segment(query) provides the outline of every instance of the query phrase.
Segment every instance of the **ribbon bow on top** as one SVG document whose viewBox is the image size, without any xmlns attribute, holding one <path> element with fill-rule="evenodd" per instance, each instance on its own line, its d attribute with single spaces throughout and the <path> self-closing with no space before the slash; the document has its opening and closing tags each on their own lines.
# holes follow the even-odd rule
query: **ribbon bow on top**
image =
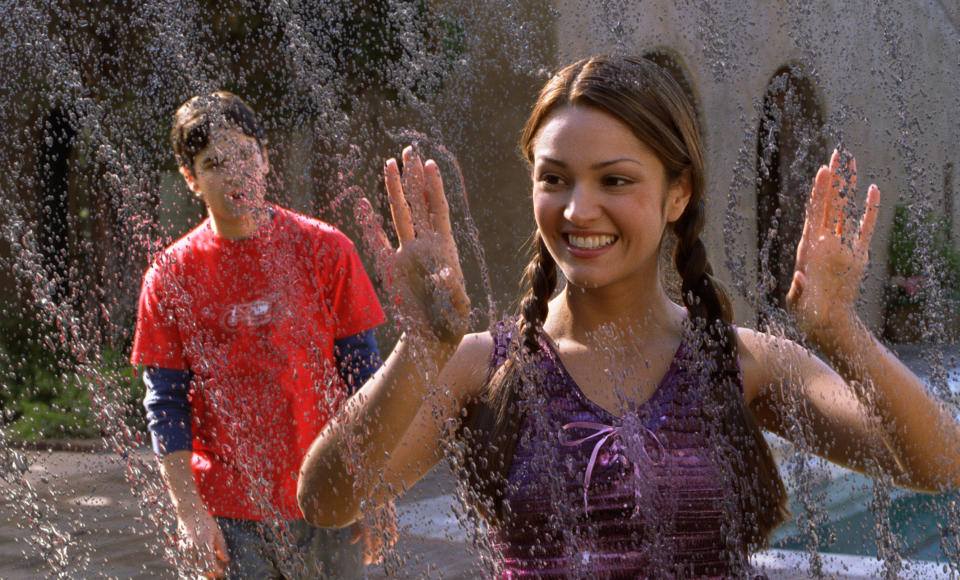
<svg viewBox="0 0 960 580">
<path fill-rule="evenodd" d="M 586 421 L 578 421 L 562 425 L 562 431 L 558 434 L 561 444 L 568 447 L 578 446 L 588 441 L 596 439 L 593 449 L 584 474 L 583 490 L 585 515 L 588 514 L 588 493 L 593 471 L 603 446 L 615 436 L 621 435 L 623 428 L 606 424 Z M 661 465 L 665 462 L 666 451 L 663 445 L 654 432 L 645 426 L 640 426 L 640 430 L 635 435 L 640 436 L 647 435 L 656 444 L 658 459 L 652 458 L 646 449 L 646 445 L 641 442 L 640 448 L 648 460 L 654 465 Z M 573 428 L 592 429 L 594 432 L 587 436 L 573 441 L 563 441 L 563 432 Z M 634 461 L 633 466 L 634 474 L 639 478 L 640 476 L 639 467 Z M 625 459 L 614 446 L 613 450 L 617 458 Z"/>
</svg>

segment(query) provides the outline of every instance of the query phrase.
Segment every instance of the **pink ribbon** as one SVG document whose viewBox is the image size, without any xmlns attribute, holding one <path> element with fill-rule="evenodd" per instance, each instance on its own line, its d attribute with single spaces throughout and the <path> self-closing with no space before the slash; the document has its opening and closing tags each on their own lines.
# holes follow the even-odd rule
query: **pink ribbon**
<svg viewBox="0 0 960 580">
<path fill-rule="evenodd" d="M 595 431 L 588 436 L 572 441 L 563 441 L 562 432 L 558 434 L 561 444 L 570 447 L 578 446 L 593 439 L 598 439 L 593 449 L 585 471 L 583 490 L 585 514 L 588 514 L 588 491 L 596 461 L 603 446 L 613 437 L 621 434 L 621 427 L 617 427 L 600 423 L 586 421 L 570 422 L 562 426 L 563 431 L 573 428 L 591 429 Z M 654 465 L 662 465 L 666 456 L 666 452 L 664 446 L 653 432 L 645 426 L 641 426 L 640 435 L 647 433 L 659 448 L 659 459 L 655 460 L 649 456 L 645 445 L 641 444 L 640 447 L 647 459 Z M 633 467 L 635 475 L 640 476 L 639 467 L 635 463 Z"/>
</svg>

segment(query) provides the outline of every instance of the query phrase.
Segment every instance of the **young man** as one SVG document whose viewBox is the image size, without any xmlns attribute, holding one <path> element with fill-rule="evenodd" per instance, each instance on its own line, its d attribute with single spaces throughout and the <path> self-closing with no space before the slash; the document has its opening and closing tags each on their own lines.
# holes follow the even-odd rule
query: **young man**
<svg viewBox="0 0 960 580">
<path fill-rule="evenodd" d="M 146 406 L 153 443 L 176 511 L 180 539 L 187 558 L 204 572 L 215 577 L 352 577 L 362 574 L 363 553 L 351 530 L 321 530 L 305 524 L 296 503 L 297 472 L 307 448 L 351 388 L 359 388 L 381 363 L 372 330 L 385 317 L 352 243 L 334 227 L 264 202 L 268 162 L 263 133 L 252 110 L 236 95 L 223 91 L 190 99 L 175 112 L 171 140 L 186 186 L 206 204 L 209 218 L 162 253 L 144 276 L 131 362 L 145 366 Z M 376 544 L 372 529 L 363 543 L 369 550 Z"/>
</svg>

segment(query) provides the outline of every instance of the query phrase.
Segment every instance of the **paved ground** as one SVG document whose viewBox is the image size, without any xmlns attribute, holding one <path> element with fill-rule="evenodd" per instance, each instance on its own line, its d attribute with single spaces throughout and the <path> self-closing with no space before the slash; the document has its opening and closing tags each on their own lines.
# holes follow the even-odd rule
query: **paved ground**
<svg viewBox="0 0 960 580">
<path fill-rule="evenodd" d="M 0 449 L 0 579 L 29 579 L 54 577 L 79 578 L 172 578 L 176 570 L 165 560 L 162 547 L 157 547 L 157 527 L 171 522 L 157 507 L 162 490 L 158 486 L 159 477 L 150 452 L 142 448 L 122 456 L 114 451 L 92 451 L 86 443 L 86 451 Z M 453 481 L 448 471 L 440 467 L 407 493 L 397 506 L 403 531 L 393 559 L 386 567 L 369 567 L 369 578 L 475 578 L 480 575 L 477 552 L 471 546 L 454 513 Z M 806 578 L 806 556 L 789 553 L 767 552 L 760 557 L 772 579 Z M 878 563 L 827 557 L 826 570 L 842 578 L 874 578 L 879 572 Z M 942 568 L 920 565 L 901 576 L 918 578 L 945 577 Z M 911 366 L 925 372 L 919 349 L 907 348 L 901 352 Z M 947 353 L 951 369 L 960 368 L 956 347 Z"/>
<path fill-rule="evenodd" d="M 0 494 L 0 578 L 7 580 L 53 577 L 56 570 L 68 578 L 172 578 L 176 572 L 157 547 L 156 526 L 167 523 L 150 521 L 157 509 L 141 510 L 140 501 L 131 490 L 131 470 L 142 470 L 146 482 L 158 478 L 149 449 L 139 449 L 123 459 L 113 452 L 15 451 L 21 463 L 15 470 L 25 468 L 25 483 L 3 482 Z M 452 506 L 453 481 L 447 469 L 440 467 L 417 485 L 398 504 L 402 534 L 391 561 L 384 567 L 368 567 L 369 578 L 473 578 L 477 576 L 478 556 L 459 527 Z M 54 539 L 50 545 L 39 548 L 30 536 Z"/>
</svg>

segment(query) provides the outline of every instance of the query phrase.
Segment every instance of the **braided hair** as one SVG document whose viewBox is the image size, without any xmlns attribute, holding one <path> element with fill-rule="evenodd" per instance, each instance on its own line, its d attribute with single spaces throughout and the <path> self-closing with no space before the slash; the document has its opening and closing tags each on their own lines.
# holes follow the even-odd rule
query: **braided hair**
<svg viewBox="0 0 960 580">
<path fill-rule="evenodd" d="M 718 446 L 720 462 L 729 466 L 728 480 L 734 488 L 742 529 L 731 531 L 748 551 L 764 546 L 770 531 L 787 517 L 786 492 L 766 442 L 741 393 L 736 332 L 732 324 L 733 309 L 730 300 L 714 277 L 701 236 L 705 223 L 705 169 L 699 128 L 692 104 L 673 78 L 647 59 L 627 57 L 593 57 L 565 67 L 544 86 L 523 130 L 520 149 L 531 164 L 536 135 L 548 116 L 563 106 L 589 107 L 612 115 L 631 129 L 637 138 L 652 150 L 664 166 L 668 180 L 689 179 L 691 195 L 683 214 L 670 225 L 677 239 L 673 260 L 681 279 L 681 294 L 703 363 L 707 421 L 711 434 L 724 440 Z M 556 264 L 537 232 L 534 238 L 534 255 L 525 270 L 524 280 L 527 290 L 520 303 L 516 347 L 488 382 L 483 398 L 468 409 L 467 431 L 473 430 L 472 451 L 466 459 L 467 478 L 476 492 L 481 514 L 489 518 L 501 517 L 502 484 L 510 464 L 519 423 L 518 396 L 523 383 L 523 365 L 540 351 L 539 337 L 547 316 L 549 300 L 555 292 L 558 280 Z"/>
</svg>

